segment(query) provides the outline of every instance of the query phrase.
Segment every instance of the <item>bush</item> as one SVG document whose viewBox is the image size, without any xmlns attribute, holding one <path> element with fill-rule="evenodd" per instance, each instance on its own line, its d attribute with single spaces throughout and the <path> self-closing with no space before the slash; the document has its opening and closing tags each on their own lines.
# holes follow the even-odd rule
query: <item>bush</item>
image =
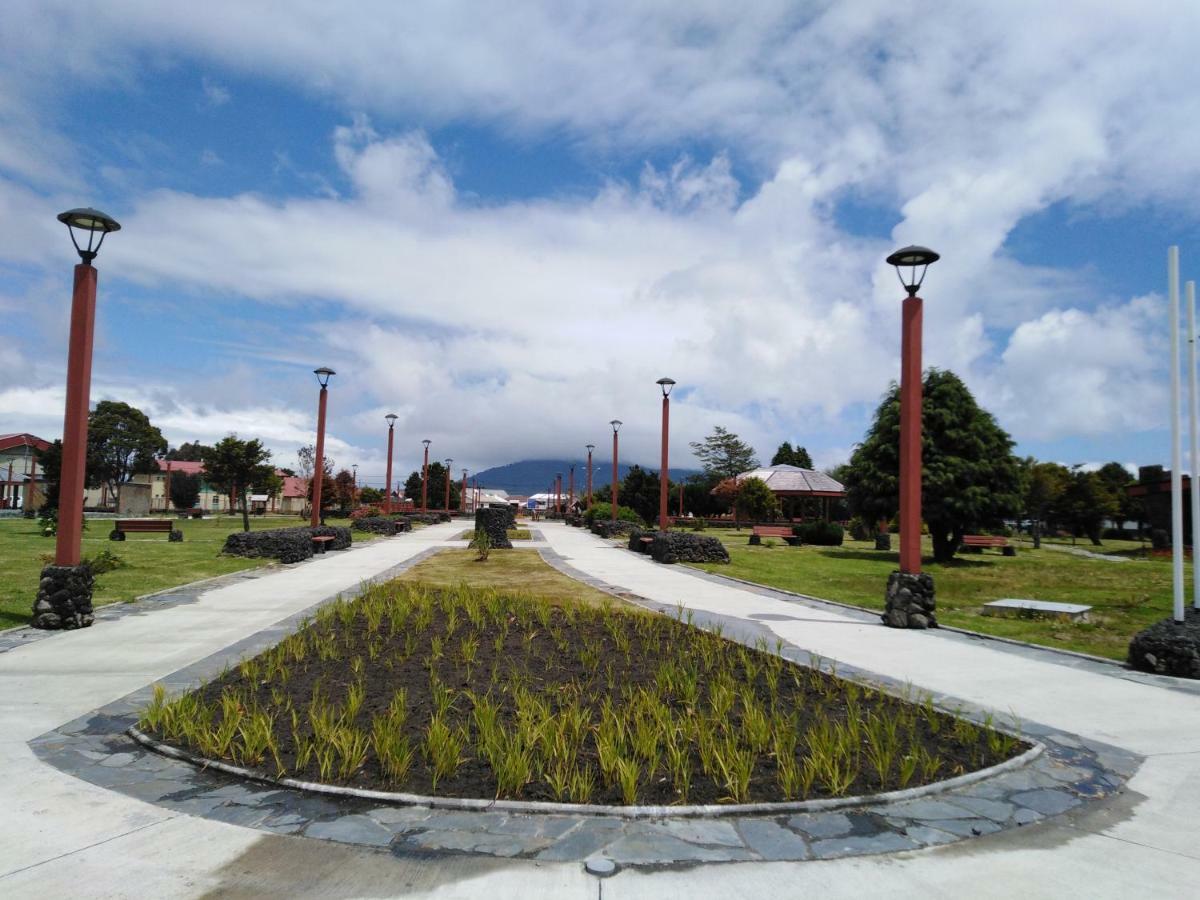
<svg viewBox="0 0 1200 900">
<path fill-rule="evenodd" d="M 876 536 L 877 525 L 872 524 L 865 521 L 858 516 L 854 516 L 849 520 L 847 529 L 854 540 L 861 541 L 873 540 Z"/>
<path fill-rule="evenodd" d="M 377 505 L 365 505 L 352 510 L 349 515 L 350 521 L 355 522 L 364 518 L 379 518 L 382 514 L 382 510 Z"/>
<path fill-rule="evenodd" d="M 590 510 L 584 516 L 586 524 L 590 529 L 598 520 L 611 520 L 611 502 L 595 502 Z M 626 506 L 618 505 L 617 514 L 617 520 L 631 523 L 644 528 L 646 524 L 634 510 Z"/>
<path fill-rule="evenodd" d="M 128 564 L 120 557 L 105 548 L 94 555 L 83 560 L 91 568 L 93 575 L 99 575 L 112 570 L 124 567 Z"/>
<path fill-rule="evenodd" d="M 844 530 L 839 524 L 821 521 L 793 526 L 793 534 L 800 538 L 802 543 L 819 546 L 841 546 L 844 539 Z"/>
</svg>

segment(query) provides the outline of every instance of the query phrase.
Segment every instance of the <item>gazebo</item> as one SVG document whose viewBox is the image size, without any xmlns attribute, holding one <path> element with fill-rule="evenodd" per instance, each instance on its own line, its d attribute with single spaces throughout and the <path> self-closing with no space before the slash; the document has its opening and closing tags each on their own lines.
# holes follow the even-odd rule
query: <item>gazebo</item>
<svg viewBox="0 0 1200 900">
<path fill-rule="evenodd" d="M 781 464 L 773 466 L 763 467 L 739 474 L 735 477 L 739 481 L 750 478 L 756 478 L 763 481 L 777 498 L 791 497 L 800 498 L 819 498 L 822 502 L 823 519 L 829 520 L 829 501 L 846 497 L 845 487 L 839 482 L 819 471 Z"/>
</svg>

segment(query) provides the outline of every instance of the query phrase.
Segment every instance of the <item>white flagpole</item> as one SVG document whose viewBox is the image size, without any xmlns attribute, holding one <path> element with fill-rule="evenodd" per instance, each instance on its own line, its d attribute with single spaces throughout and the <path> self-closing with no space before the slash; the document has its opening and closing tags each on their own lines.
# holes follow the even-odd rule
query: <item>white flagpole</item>
<svg viewBox="0 0 1200 900">
<path fill-rule="evenodd" d="M 1171 322 L 1171 427 L 1172 439 L 1171 460 L 1173 592 L 1174 596 L 1173 609 L 1175 622 L 1184 622 L 1184 583 L 1183 524 L 1181 454 L 1181 404 L 1179 326 L 1180 310 L 1179 287 L 1179 255 L 1177 246 L 1171 246 L 1168 251 L 1168 288 Z"/>
<path fill-rule="evenodd" d="M 1197 395 L 1197 346 L 1195 282 L 1190 280 L 1186 284 L 1186 300 L 1188 312 L 1188 341 L 1189 351 L 1188 370 L 1190 389 L 1190 472 L 1193 565 L 1192 569 L 1193 583 L 1193 607 L 1200 610 L 1200 449 L 1197 432 L 1200 406 Z"/>
</svg>

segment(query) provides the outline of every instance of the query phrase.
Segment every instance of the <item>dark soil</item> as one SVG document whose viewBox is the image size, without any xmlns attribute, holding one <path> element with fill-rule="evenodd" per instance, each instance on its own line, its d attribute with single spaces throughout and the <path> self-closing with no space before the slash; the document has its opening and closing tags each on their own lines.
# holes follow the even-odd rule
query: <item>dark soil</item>
<svg viewBox="0 0 1200 900">
<path fill-rule="evenodd" d="M 256 704 L 274 711 L 278 759 L 287 775 L 319 781 L 315 760 L 298 770 L 291 712 L 296 711 L 301 739 L 312 735 L 305 715 L 315 691 L 341 705 L 349 687 L 359 681 L 367 695 L 354 723 L 369 735 L 373 716 L 384 714 L 399 688 L 407 689 L 407 732 L 414 745 L 421 748 L 432 710 L 431 673 L 455 694 L 450 720 L 474 734 L 468 691 L 502 700 L 501 721 L 514 727 L 517 712 L 507 689 L 515 682 L 552 699 L 569 696 L 575 687 L 592 713 L 593 726 L 579 757 L 599 772 L 594 730 L 606 697 L 620 710 L 636 688 L 656 689 L 656 677 L 664 660 L 698 660 L 699 641 L 716 642 L 713 668 L 700 674 L 698 707 L 707 705 L 711 673 L 726 667 L 745 684 L 744 649 L 736 644 L 667 617 L 627 611 L 580 610 L 570 622 L 570 611 L 550 606 L 549 627 L 508 614 L 509 631 L 498 654 L 493 644 L 503 620 L 487 620 L 478 630 L 461 614 L 449 639 L 447 610 L 435 606 L 431 622 L 416 634 L 410 617 L 392 634 L 388 615 L 373 634 L 361 613 L 348 626 L 333 616 L 304 630 L 307 634 L 333 633 L 339 657 L 322 661 L 311 648 L 303 662 L 290 662 L 288 679 L 268 681 L 262 672 L 250 683 L 237 668 L 199 689 L 203 699 L 215 705 L 218 723 L 221 693 L 232 688 L 248 708 Z M 940 762 L 917 772 L 905 786 L 912 787 L 997 763 L 1028 748 L 1024 743 L 989 749 L 985 729 L 956 736 L 953 717 L 927 709 L 913 710 L 906 701 L 862 688 L 851 688 L 857 699 L 848 698 L 844 680 L 785 662 L 774 709 L 798 718 L 797 760 L 807 757 L 804 733 L 821 718 L 844 723 L 848 716 L 886 715 L 908 706 L 912 753 L 921 748 Z M 477 753 L 472 741 L 467 743 L 464 762 L 453 776 L 439 780 L 435 791 L 426 757 L 419 751 L 411 772 L 401 785 L 387 781 L 373 752 L 350 780 L 326 779 L 355 787 L 469 798 L 497 797 L 497 781 L 488 762 Z M 753 802 L 785 800 L 777 781 L 777 760 L 769 751 L 757 757 L 748 797 Z M 693 776 L 687 804 L 730 802 L 726 786 L 702 772 L 699 750 L 691 746 Z M 636 801 L 641 804 L 681 803 L 664 761 L 649 779 L 644 774 Z M 899 787 L 894 773 L 883 783 L 864 758 L 847 795 L 872 793 Z M 772 702 L 764 665 L 768 653 L 749 651 L 750 663 L 758 669 L 752 681 L 757 701 L 769 710 Z M 550 801 L 557 799 L 540 771 L 517 796 L 523 800 Z M 591 803 L 622 804 L 620 789 L 597 776 Z M 469 669 L 458 660 L 459 643 L 469 632 L 478 635 L 478 657 Z M 623 651 L 605 623 L 605 616 L 616 616 L 630 643 Z M 696 714 L 676 697 L 669 701 L 679 721 Z M 734 732 L 742 728 L 740 701 L 731 711 L 727 721 Z M 433 639 L 442 638 L 446 651 L 436 662 L 429 659 Z M 807 797 L 830 796 L 818 780 Z M 599 664 L 591 668 L 581 659 L 598 651 Z M 653 620 L 641 633 L 634 623 L 638 618 Z M 275 773 L 270 758 L 262 768 Z"/>
</svg>

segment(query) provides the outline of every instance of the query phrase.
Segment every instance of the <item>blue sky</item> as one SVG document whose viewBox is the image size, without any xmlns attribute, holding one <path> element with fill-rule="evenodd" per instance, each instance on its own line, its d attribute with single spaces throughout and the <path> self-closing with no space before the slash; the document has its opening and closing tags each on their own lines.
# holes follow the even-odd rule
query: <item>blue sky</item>
<svg viewBox="0 0 1200 900">
<path fill-rule="evenodd" d="M 0 431 L 60 432 L 71 248 L 55 212 L 95 204 L 125 225 L 103 248 L 93 398 L 126 399 L 146 410 L 172 441 L 262 436 L 285 466 L 312 436 L 316 365 L 332 365 L 331 455 L 370 477 L 383 476 L 384 412 L 396 411 L 400 469 L 415 466 L 422 437 L 472 471 L 520 458 L 565 457 L 606 441 L 608 419 L 623 418 L 623 456 L 652 465 L 658 454 L 658 376 L 680 382 L 672 417 L 673 464 L 694 465 L 686 444 L 721 424 L 749 439 L 765 458 L 782 439 L 807 446 L 821 466 L 845 461 L 898 367 L 899 288 L 882 258 L 899 244 L 928 243 L 944 255 L 926 278 L 926 363 L 954 369 L 1017 442 L 1019 452 L 1066 463 L 1164 463 L 1169 457 L 1165 248 L 1180 244 L 1185 280 L 1200 273 L 1199 155 L 1200 101 L 1189 74 L 1200 21 L 1195 4 L 1108 4 L 1101 18 L 1086 3 L 1028 4 L 826 3 L 572 5 L 513 3 L 503 18 L 474 3 L 357 4 L 352 12 L 309 1 L 287 5 L 212 2 L 184 12 L 137 0 L 116 0 L 80 19 L 68 3 L 15 1 L 0 24 L 0 313 L 3 323 Z M 1040 27 L 1014 29 L 1024 6 Z"/>
</svg>

